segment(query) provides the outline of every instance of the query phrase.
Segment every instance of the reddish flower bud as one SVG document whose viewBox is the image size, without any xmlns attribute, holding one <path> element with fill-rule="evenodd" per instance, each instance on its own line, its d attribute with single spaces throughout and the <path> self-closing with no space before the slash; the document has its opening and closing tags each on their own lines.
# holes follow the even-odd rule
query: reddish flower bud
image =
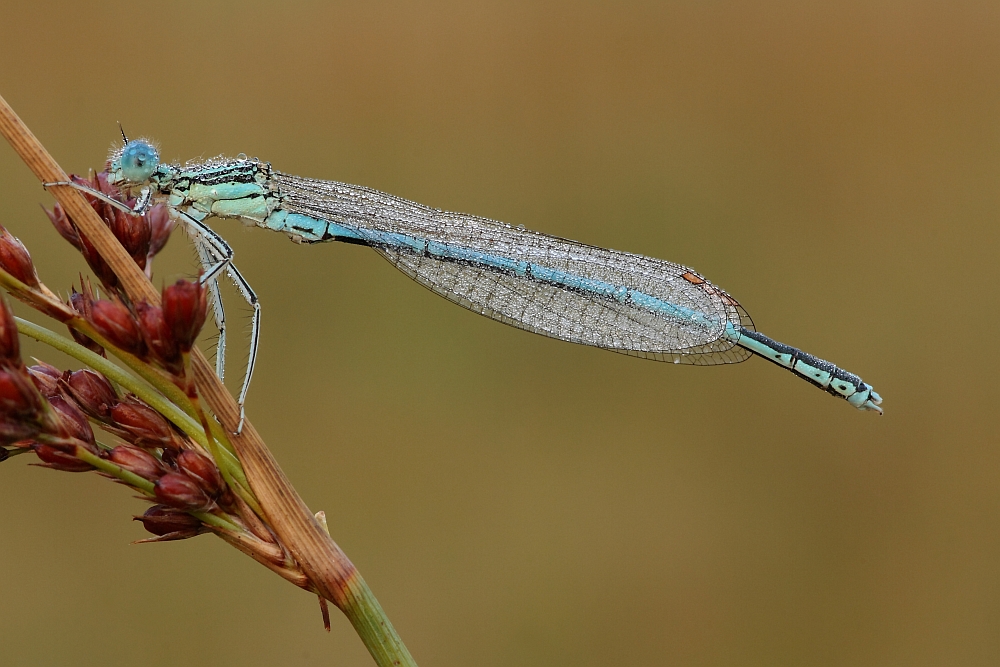
<svg viewBox="0 0 1000 667">
<path fill-rule="evenodd" d="M 148 216 L 134 216 L 124 212 L 97 198 L 85 193 L 84 194 L 90 204 L 137 264 L 144 268 L 151 253 L 151 241 L 153 233 L 153 225 Z M 82 235 L 61 206 L 57 204 L 53 210 L 46 212 L 53 224 L 62 236 L 81 252 L 91 268 L 105 287 L 112 291 L 117 291 L 120 285 L 120 281 L 86 236 Z M 118 189 L 107 182 L 107 173 L 103 172 L 87 179 L 72 175 L 71 180 L 76 183 L 100 192 L 119 201 L 123 201 Z M 132 202 L 124 201 L 125 206 L 130 206 Z"/>
<path fill-rule="evenodd" d="M 73 291 L 69 300 L 69 304 L 72 309 L 86 319 L 90 320 L 90 307 L 92 300 L 89 289 L 85 285 L 83 293 Z M 69 327 L 70 332 L 75 341 L 90 350 L 102 356 L 106 356 L 103 347 L 85 335 L 81 333 L 72 327 Z"/>
<path fill-rule="evenodd" d="M 54 366 L 45 362 L 36 360 L 37 363 L 29 368 L 28 370 L 38 374 L 44 375 L 52 379 L 58 380 L 63 377 L 63 373 L 61 370 Z"/>
<path fill-rule="evenodd" d="M 97 300 L 90 305 L 90 321 L 96 330 L 112 344 L 122 350 L 141 357 L 145 352 L 145 345 L 137 324 L 131 313 L 125 305 L 118 301 Z"/>
<path fill-rule="evenodd" d="M 93 452 L 97 453 L 94 433 L 86 417 L 76 405 L 59 394 L 58 396 L 49 397 L 49 403 L 59 416 L 58 432 L 61 436 L 78 440 Z"/>
<path fill-rule="evenodd" d="M 174 507 L 190 511 L 200 511 L 209 509 L 212 505 L 212 500 L 198 484 L 195 480 L 182 473 L 167 473 L 158 479 L 153 486 L 156 497 L 161 503 Z"/>
<path fill-rule="evenodd" d="M 133 216 L 116 209 L 105 203 L 104 205 L 105 211 L 102 216 L 109 225 L 112 232 L 140 268 L 145 268 L 146 261 L 150 248 L 150 243 L 152 231 L 151 226 L 146 216 Z"/>
<path fill-rule="evenodd" d="M 59 381 L 61 377 L 61 371 L 41 362 L 26 369 L 35 386 L 44 397 L 58 396 L 61 392 Z"/>
<path fill-rule="evenodd" d="M 112 409 L 119 401 L 117 394 L 107 379 L 101 374 L 89 369 L 82 369 L 68 374 L 64 382 L 72 396 L 83 411 L 93 418 L 103 421 L 108 421 Z"/>
<path fill-rule="evenodd" d="M 164 289 L 162 297 L 163 316 L 167 326 L 174 340 L 182 352 L 189 352 L 205 322 L 207 311 L 207 300 L 205 290 L 200 283 L 181 279 L 171 286 Z"/>
<path fill-rule="evenodd" d="M 144 302 L 140 302 L 135 305 L 139 327 L 149 350 L 166 368 L 176 375 L 184 369 L 180 351 L 172 335 L 165 322 L 162 309 Z"/>
<path fill-rule="evenodd" d="M 169 447 L 173 442 L 173 432 L 168 422 L 157 411 L 129 396 L 129 400 L 117 403 L 111 410 L 110 415 L 112 423 L 133 439 L 133 444 L 148 447 Z"/>
<path fill-rule="evenodd" d="M 21 242 L 0 225 L 0 267 L 15 278 L 28 286 L 36 288 L 39 286 L 39 281 L 29 253 Z"/>
<path fill-rule="evenodd" d="M 0 370 L 0 414 L 4 419 L 23 420 L 33 419 L 42 408 L 41 397 L 28 376 L 24 372 Z"/>
<path fill-rule="evenodd" d="M 0 297 L 0 366 L 17 367 L 21 366 L 19 346 L 19 336 L 14 316 L 6 300 Z"/>
<path fill-rule="evenodd" d="M 111 450 L 107 457 L 110 461 L 139 476 L 150 481 L 155 481 L 167 471 L 157 458 L 142 449 L 129 445 L 120 445 Z"/>
<path fill-rule="evenodd" d="M 103 258 L 92 243 L 85 235 L 80 234 L 81 252 L 91 269 L 108 291 L 113 291 L 117 290 L 119 283 L 118 277 L 110 266 Z"/>
<path fill-rule="evenodd" d="M 85 192 L 84 194 L 90 204 L 137 264 L 144 269 L 151 249 L 152 225 L 148 216 L 133 216 Z M 93 270 L 108 289 L 117 289 L 119 281 L 85 236 L 81 235 L 79 231 L 58 204 L 56 209 L 49 215 L 50 219 L 62 235 L 82 252 Z M 102 172 L 87 179 L 74 175 L 70 179 L 76 183 L 102 193 L 131 207 L 132 201 L 123 201 L 120 193 L 116 187 L 107 182 L 107 172 Z"/>
<path fill-rule="evenodd" d="M 69 472 L 84 472 L 94 469 L 91 465 L 60 449 L 52 446 L 41 444 L 37 444 L 32 447 L 39 459 L 43 461 L 43 467 Z"/>
<path fill-rule="evenodd" d="M 183 511 L 164 505 L 153 505 L 141 516 L 136 516 L 133 520 L 140 520 L 147 531 L 155 535 L 172 539 L 183 539 L 195 536 L 202 532 L 204 528 L 202 522 L 195 517 Z"/>
<path fill-rule="evenodd" d="M 145 216 L 148 220 L 152 231 L 149 250 L 149 257 L 150 259 L 161 251 L 165 246 L 175 225 L 174 219 L 170 217 L 167 207 L 161 204 L 158 204 L 151 208 L 149 212 Z"/>
<path fill-rule="evenodd" d="M 57 203 L 51 212 L 43 207 L 43 209 L 60 235 L 78 250 L 82 250 L 79 232 L 66 214 L 62 206 Z"/>
<path fill-rule="evenodd" d="M 183 450 L 176 456 L 176 464 L 179 469 L 195 480 L 208 495 L 217 499 L 224 493 L 227 487 L 219 470 L 212 460 L 198 452 L 191 450 Z"/>
</svg>

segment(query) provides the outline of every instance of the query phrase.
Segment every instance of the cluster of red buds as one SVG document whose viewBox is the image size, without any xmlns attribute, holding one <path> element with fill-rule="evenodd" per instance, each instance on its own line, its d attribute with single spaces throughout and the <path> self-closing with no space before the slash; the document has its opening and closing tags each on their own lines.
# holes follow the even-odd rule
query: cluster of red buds
<svg viewBox="0 0 1000 667">
<path fill-rule="evenodd" d="M 15 320 L 5 301 L 0 300 L 0 443 L 4 458 L 20 451 L 33 451 L 44 467 L 70 472 L 123 470 L 151 483 L 155 499 L 159 502 L 141 518 L 146 529 L 165 540 L 193 536 L 204 530 L 202 522 L 188 513 L 232 506 L 234 500 L 216 465 L 159 413 L 131 394 L 121 395 L 104 376 L 90 369 L 63 372 L 42 362 L 27 369 L 21 361 Z M 107 448 L 97 442 L 91 422 L 121 439 L 123 444 Z M 116 469 L 101 465 L 102 460 L 111 463 Z"/>
<path fill-rule="evenodd" d="M 144 486 L 158 502 L 141 519 L 146 529 L 163 539 L 190 537 L 206 530 L 203 522 L 190 513 L 233 508 L 235 500 L 216 464 L 201 448 L 154 409 L 132 394 L 120 392 L 106 377 L 90 368 L 65 372 L 41 362 L 27 369 L 21 360 L 16 322 L 7 304 L 0 299 L 0 461 L 20 453 L 34 452 L 43 467 L 70 472 L 122 470 L 147 482 Z M 111 297 L 97 299 L 87 283 L 71 295 L 68 306 L 49 303 L 46 311 L 67 322 L 76 341 L 103 355 L 103 348 L 80 329 L 86 324 L 96 339 L 165 371 L 175 383 L 189 389 L 194 385 L 185 381 L 186 360 L 205 321 L 207 310 L 205 290 L 199 283 L 182 280 L 162 290 L 162 306 L 127 301 L 112 270 L 57 203 L 53 211 L 46 211 L 59 233 L 81 251 Z M 141 217 L 128 215 L 96 197 L 87 196 L 91 204 L 140 267 L 149 268 L 152 257 L 163 248 L 173 225 L 162 206 Z M 12 293 L 36 306 L 53 296 L 41 285 L 30 256 L 21 242 L 0 226 L 0 268 L 28 289 Z M 86 180 L 73 177 L 75 181 L 118 199 L 103 173 Z M 122 441 L 111 448 L 98 443 L 91 423 Z"/>
<path fill-rule="evenodd" d="M 70 306 L 80 316 L 109 344 L 148 363 L 154 363 L 179 380 L 184 378 L 186 355 L 191 351 L 207 317 L 207 300 L 205 290 L 200 283 L 180 279 L 173 285 L 164 288 L 160 307 L 141 301 L 131 307 L 119 298 L 97 299 L 88 285 L 84 284 L 81 292 L 74 291 L 70 298 Z M 75 339 L 86 347 L 100 353 L 104 352 L 100 345 L 71 326 Z"/>
<path fill-rule="evenodd" d="M 102 297 L 84 280 L 66 303 L 40 282 L 29 254 L 21 242 L 0 226 L 0 283 L 12 296 L 67 325 L 82 350 L 59 335 L 26 321 L 17 322 L 6 302 L 0 299 L 0 461 L 19 455 L 35 453 L 39 466 L 67 472 L 95 471 L 128 486 L 154 505 L 137 518 L 153 536 L 152 541 L 183 539 L 210 531 L 299 587 L 315 591 L 308 577 L 274 535 L 224 432 L 218 431 L 202 409 L 190 367 L 190 354 L 207 317 L 207 297 L 200 282 L 181 280 L 163 289 L 161 305 L 131 300 L 113 271 L 60 205 L 47 214 L 60 234 L 82 253 L 103 287 Z M 155 207 L 144 216 L 133 216 L 90 194 L 91 205 L 131 257 L 150 276 L 151 258 L 165 246 L 173 225 L 164 207 Z M 27 368 L 21 360 L 17 326 L 42 341 L 64 350 L 93 368 L 63 371 L 42 362 Z M 100 173 L 88 179 L 73 177 L 73 181 L 130 206 Z M 105 350 L 120 358 L 135 373 L 128 373 L 105 358 Z M 111 444 L 100 443 L 94 429 L 110 435 Z"/>
<path fill-rule="evenodd" d="M 151 278 L 152 258 L 164 248 L 174 227 L 174 222 L 163 205 L 157 205 L 141 216 L 130 215 L 102 200 L 85 193 L 88 201 L 136 263 Z M 51 211 L 44 210 L 61 236 L 80 251 L 95 274 L 107 290 L 121 294 L 119 279 L 91 243 L 78 229 L 58 202 Z M 107 173 L 103 171 L 85 179 L 75 175 L 70 177 L 73 182 L 101 193 L 132 208 L 136 201 L 123 199 L 117 189 L 108 183 Z"/>
</svg>

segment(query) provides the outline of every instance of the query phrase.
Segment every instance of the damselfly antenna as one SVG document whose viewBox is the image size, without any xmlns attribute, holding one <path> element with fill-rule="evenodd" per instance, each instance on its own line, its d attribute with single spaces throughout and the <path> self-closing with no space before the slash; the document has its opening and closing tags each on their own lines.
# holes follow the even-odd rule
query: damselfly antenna
<svg viewBox="0 0 1000 667">
<path fill-rule="evenodd" d="M 119 124 L 120 131 L 122 135 L 123 139 L 127 145 L 128 141 L 126 134 L 125 134 L 121 124 L 119 120 L 118 124 Z"/>
</svg>

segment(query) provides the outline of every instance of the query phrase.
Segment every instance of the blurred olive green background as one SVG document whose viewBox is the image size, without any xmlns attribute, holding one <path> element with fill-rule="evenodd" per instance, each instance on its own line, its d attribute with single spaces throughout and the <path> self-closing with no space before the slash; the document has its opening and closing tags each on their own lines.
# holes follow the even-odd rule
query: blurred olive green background
<svg viewBox="0 0 1000 667">
<path fill-rule="evenodd" d="M 997 404 L 997 267 L 1000 158 L 1000 7 L 995 3 L 878 2 L 540 3 L 6 3 L 0 18 L 0 91 L 69 171 L 99 168 L 119 128 L 157 138 L 168 161 L 246 152 L 291 173 L 364 184 L 441 208 L 475 213 L 566 237 L 686 263 L 743 302 L 761 331 L 859 373 L 885 396 L 886 415 L 862 414 L 758 358 L 737 366 L 694 368 L 642 361 L 527 334 L 464 311 L 411 282 L 368 249 L 336 244 L 297 246 L 278 235 L 217 221 L 263 304 L 263 344 L 248 413 L 311 508 L 326 510 L 334 537 L 356 563 L 421 665 L 994 665 L 1000 663 L 1000 453 L 993 418 Z M 323 632 L 316 601 L 210 536 L 172 544 L 129 546 L 145 534 L 128 518 L 144 506 L 123 489 L 96 477 L 29 468 L 25 457 L 0 465 L 0 665 L 371 665 L 365 649 L 338 612 L 331 636 Z M 51 229 L 37 205 L 52 201 L 6 145 L 0 145 L 0 221 L 26 242 L 47 285 L 66 292 L 85 264 Z M 192 270 L 192 254 L 179 234 L 158 266 L 156 284 Z M 233 301 L 234 333 L 246 328 L 248 313 Z M 65 365 L 67 360 L 33 345 L 26 352 Z"/>
</svg>

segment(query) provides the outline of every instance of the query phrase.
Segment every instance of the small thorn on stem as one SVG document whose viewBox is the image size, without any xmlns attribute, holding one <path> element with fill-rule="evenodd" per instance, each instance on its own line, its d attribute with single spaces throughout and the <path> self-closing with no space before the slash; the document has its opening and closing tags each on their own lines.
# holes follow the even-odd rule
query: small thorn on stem
<svg viewBox="0 0 1000 667">
<path fill-rule="evenodd" d="M 321 510 L 316 512 L 314 516 L 317 521 L 326 533 L 328 535 L 330 535 L 329 527 L 328 526 L 325 511 Z"/>
<path fill-rule="evenodd" d="M 330 615 L 328 605 L 326 600 L 322 596 L 318 596 L 321 611 L 323 620 L 324 628 L 327 632 L 331 632 L 331 626 Z"/>
</svg>

